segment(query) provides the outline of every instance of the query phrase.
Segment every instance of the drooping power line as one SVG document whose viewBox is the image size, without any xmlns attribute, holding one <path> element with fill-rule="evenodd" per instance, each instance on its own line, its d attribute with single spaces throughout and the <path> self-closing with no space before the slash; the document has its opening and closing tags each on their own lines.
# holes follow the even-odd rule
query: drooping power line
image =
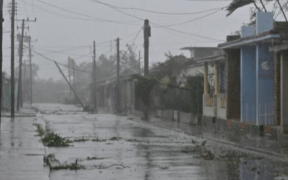
<svg viewBox="0 0 288 180">
<path fill-rule="evenodd" d="M 150 24 L 154 25 L 158 27 L 162 27 L 161 28 L 176 32 L 183 34 L 184 34 L 197 37 L 201 38 L 206 39 L 217 41 L 224 41 L 222 40 L 221 40 L 209 37 L 199 35 L 195 34 L 182 31 L 174 29 L 161 25 L 154 23 L 150 21 Z M 127 14 L 126 15 L 143 21 L 146 19 L 141 18 L 131 14 L 125 12 L 115 8 L 112 6 L 108 4 L 101 2 L 97 0 L 90 0 L 90 1 L 104 5 L 109 7 L 123 14 Z"/>
<path fill-rule="evenodd" d="M 194 12 L 177 13 L 167 12 L 154 11 L 150 10 L 143 9 L 139 8 L 123 7 L 115 6 L 110 4 L 104 3 L 99 1 L 99 3 L 103 4 L 104 5 L 112 7 L 118 9 L 135 10 L 151 13 L 157 14 L 172 15 L 188 15 L 199 14 L 212 11 L 222 9 L 223 7 L 218 8 L 214 8 L 206 10 Z"/>
</svg>

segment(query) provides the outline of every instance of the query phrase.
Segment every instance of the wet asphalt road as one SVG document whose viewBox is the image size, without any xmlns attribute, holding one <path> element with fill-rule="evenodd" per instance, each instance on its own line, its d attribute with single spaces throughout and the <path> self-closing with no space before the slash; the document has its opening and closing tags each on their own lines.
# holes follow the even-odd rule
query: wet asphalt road
<svg viewBox="0 0 288 180">
<path fill-rule="evenodd" d="M 249 179 L 258 180 L 283 179 L 283 177 L 276 177 L 277 169 L 274 164 L 270 164 L 262 159 L 241 159 L 240 161 L 228 160 L 204 160 L 200 155 L 200 151 L 196 150 L 196 146 L 201 143 L 199 139 L 185 134 L 132 121 L 127 117 L 118 117 L 114 115 L 104 114 L 100 114 L 94 115 L 81 112 L 81 109 L 74 106 L 54 105 L 49 105 L 39 105 L 40 112 L 34 121 L 40 124 L 47 130 L 52 131 L 72 140 L 79 139 L 85 139 L 90 141 L 80 142 L 73 142 L 71 147 L 57 148 L 49 148 L 43 146 L 36 135 L 36 128 L 33 124 L 33 118 L 15 119 L 13 123 L 10 119 L 5 119 L 3 125 L 2 130 L 0 152 L 0 179 L 31 179 L 44 180 L 48 179 L 53 180 L 120 180 L 124 179 L 129 180 L 155 180 L 153 179 L 178 180 L 186 179 L 193 180 L 226 180 L 244 180 Z M 43 155 L 52 153 L 61 163 L 68 162 L 66 163 L 75 162 L 77 158 L 79 164 L 85 166 L 84 170 L 73 171 L 69 170 L 49 171 L 49 168 L 43 166 Z M 87 157 L 95 157 L 98 159 L 88 161 Z M 106 140 L 101 142 L 91 141 L 93 139 Z M 192 144 L 192 140 L 198 142 Z"/>
</svg>

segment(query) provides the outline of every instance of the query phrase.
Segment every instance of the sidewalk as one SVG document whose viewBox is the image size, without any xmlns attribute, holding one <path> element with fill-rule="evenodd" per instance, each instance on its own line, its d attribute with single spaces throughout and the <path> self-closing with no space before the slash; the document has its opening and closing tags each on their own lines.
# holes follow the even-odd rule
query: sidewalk
<svg viewBox="0 0 288 180">
<path fill-rule="evenodd" d="M 152 124 L 152 125 L 184 133 L 205 139 L 220 145 L 227 145 L 231 147 L 231 148 L 235 148 L 241 150 L 247 151 L 250 153 L 255 153 L 268 158 L 281 161 L 288 162 L 288 137 L 283 137 L 280 144 L 279 141 L 270 139 L 266 137 L 251 137 L 241 134 L 237 135 L 236 133 L 232 134 L 227 132 L 219 132 L 215 130 L 211 129 L 204 129 L 199 125 L 191 125 L 174 121 L 168 120 L 163 120 L 159 118 L 151 118 L 148 122 L 139 119 L 139 117 L 133 116 L 134 120 L 138 122 Z"/>
<path fill-rule="evenodd" d="M 45 170 L 43 166 L 43 155 L 45 154 L 45 150 L 42 144 L 39 140 L 39 137 L 35 136 L 37 133 L 36 128 L 33 124 L 34 118 L 29 117 L 23 118 L 17 117 L 13 119 L 11 118 L 2 118 L 1 128 L 0 143 L 0 179 L 7 180 L 49 180 L 49 171 Z"/>
<path fill-rule="evenodd" d="M 35 107 L 25 104 L 24 104 L 22 108 L 20 108 L 20 111 L 17 111 L 16 107 L 15 110 L 15 117 L 36 117 L 36 113 L 38 113 L 34 111 L 36 111 Z M 11 117 L 11 112 L 9 111 L 3 111 L 2 109 L 1 116 L 2 117 Z"/>
</svg>

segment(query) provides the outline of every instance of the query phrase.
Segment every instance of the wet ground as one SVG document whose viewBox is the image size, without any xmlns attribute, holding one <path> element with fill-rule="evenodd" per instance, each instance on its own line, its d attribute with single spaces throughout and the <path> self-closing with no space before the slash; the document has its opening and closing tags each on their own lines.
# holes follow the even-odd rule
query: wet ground
<svg viewBox="0 0 288 180">
<path fill-rule="evenodd" d="M 223 145 L 223 151 L 222 156 L 210 152 L 214 149 L 213 144 L 206 143 L 203 139 L 187 135 L 186 134 L 133 121 L 128 117 L 123 117 L 107 114 L 91 114 L 83 113 L 80 108 L 74 106 L 47 104 L 45 105 L 38 105 L 39 111 L 36 118 L 17 118 L 13 119 L 5 118 L 2 123 L 1 141 L 0 150 L 0 179 L 7 179 L 68 180 L 88 180 L 92 179 L 115 180 L 125 179 L 130 180 L 153 180 L 158 179 L 173 180 L 177 179 L 202 180 L 244 180 L 251 179 L 256 180 L 285 179 L 285 173 L 288 173 L 288 165 L 284 163 L 279 163 L 254 156 L 245 156 L 226 150 Z M 75 142 L 69 144 L 72 146 L 58 148 L 44 147 L 36 130 L 36 123 L 41 125 L 45 130 L 54 132 Z M 50 170 L 48 166 L 43 166 L 43 155 L 54 154 L 60 164 L 65 164 L 76 163 L 86 168 L 78 170 Z"/>
</svg>

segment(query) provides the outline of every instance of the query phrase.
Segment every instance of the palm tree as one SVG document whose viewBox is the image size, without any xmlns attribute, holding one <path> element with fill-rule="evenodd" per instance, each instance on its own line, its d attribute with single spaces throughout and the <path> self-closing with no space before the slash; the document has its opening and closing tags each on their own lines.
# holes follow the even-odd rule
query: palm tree
<svg viewBox="0 0 288 180">
<path fill-rule="evenodd" d="M 271 2 L 274 2 L 272 11 L 274 15 L 275 20 L 279 14 L 282 13 L 286 21 L 287 21 L 287 19 L 284 11 L 282 7 L 282 6 L 286 7 L 287 5 L 287 0 L 282 0 L 284 1 L 281 5 L 280 0 L 274 0 L 276 1 L 270 0 L 264 0 L 266 2 L 263 2 L 263 0 L 261 0 L 260 1 L 261 6 L 263 7 L 261 8 L 257 5 L 256 0 L 233 0 L 228 6 L 226 10 L 228 11 L 226 16 L 230 16 L 233 12 L 239 8 L 240 8 L 247 5 L 253 4 L 255 8 L 251 14 L 250 20 L 252 21 L 248 24 L 254 24 L 255 22 L 255 20 L 256 12 L 260 12 L 262 11 L 267 12 L 266 5 Z"/>
</svg>

